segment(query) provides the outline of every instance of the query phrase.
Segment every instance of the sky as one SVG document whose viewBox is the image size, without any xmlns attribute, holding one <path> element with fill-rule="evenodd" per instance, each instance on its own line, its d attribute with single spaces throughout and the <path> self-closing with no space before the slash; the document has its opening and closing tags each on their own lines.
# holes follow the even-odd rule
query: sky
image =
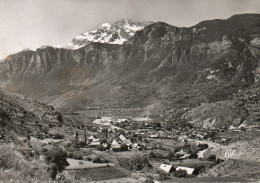
<svg viewBox="0 0 260 183">
<path fill-rule="evenodd" d="M 204 20 L 219 19 L 226 19 L 235 14 L 250 13 L 260 13 L 260 0 L 0 0 L 0 59 L 14 53 L 28 48 L 33 50 L 43 45 L 54 45 L 70 43 L 73 38 L 81 33 L 94 30 L 102 23 L 112 23 L 121 19 L 128 19 L 134 21 L 161 21 L 173 25 L 181 27 L 187 27 L 192 26 Z"/>
</svg>

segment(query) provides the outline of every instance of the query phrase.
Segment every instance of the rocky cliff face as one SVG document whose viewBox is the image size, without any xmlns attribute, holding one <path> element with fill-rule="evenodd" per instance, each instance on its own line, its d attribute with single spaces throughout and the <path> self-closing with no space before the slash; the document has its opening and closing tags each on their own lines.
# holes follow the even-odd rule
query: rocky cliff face
<svg viewBox="0 0 260 183">
<path fill-rule="evenodd" d="M 254 14 L 246 14 L 244 15 L 236 15 L 226 20 L 214 20 L 202 22 L 190 28 L 179 28 L 160 22 L 150 24 L 134 34 L 123 45 L 98 43 L 92 42 L 78 49 L 71 49 L 52 47 L 46 47 L 40 48 L 35 51 L 26 50 L 7 57 L 0 65 L 0 76 L 1 86 L 8 90 L 32 97 L 37 97 L 58 107 L 77 107 L 91 105 L 111 106 L 115 107 L 122 106 L 145 106 L 157 100 L 170 106 L 180 103 L 184 105 L 196 105 L 204 101 L 217 101 L 229 98 L 239 89 L 250 86 L 259 80 L 260 36 L 260 15 Z"/>
</svg>

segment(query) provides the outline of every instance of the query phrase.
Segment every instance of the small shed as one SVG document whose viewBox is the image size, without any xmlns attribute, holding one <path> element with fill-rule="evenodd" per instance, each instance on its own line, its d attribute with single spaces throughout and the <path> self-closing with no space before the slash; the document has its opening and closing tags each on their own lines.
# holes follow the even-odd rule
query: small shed
<svg viewBox="0 0 260 183">
<path fill-rule="evenodd" d="M 127 140 L 122 140 L 122 143 L 126 144 L 128 146 L 132 145 L 132 143 L 130 139 L 125 139 Z"/>
<path fill-rule="evenodd" d="M 168 173 L 172 172 L 174 168 L 173 167 L 172 165 L 162 164 L 160 165 L 160 169 L 161 169 L 166 172 Z"/>
<path fill-rule="evenodd" d="M 127 139 L 124 135 L 120 134 L 119 138 L 121 139 L 119 140 L 123 140 L 122 141 Z"/>
</svg>

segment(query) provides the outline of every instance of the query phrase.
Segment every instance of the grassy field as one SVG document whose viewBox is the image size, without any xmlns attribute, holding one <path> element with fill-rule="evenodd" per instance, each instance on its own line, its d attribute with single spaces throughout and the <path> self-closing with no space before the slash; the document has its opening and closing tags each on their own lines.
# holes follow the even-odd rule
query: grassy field
<svg viewBox="0 0 260 183">
<path fill-rule="evenodd" d="M 167 139 L 154 139 L 148 138 L 147 138 L 149 142 L 150 140 L 150 145 L 160 145 L 165 147 L 174 148 L 181 147 L 186 143 L 182 142 L 176 142 L 175 140 Z"/>
<path fill-rule="evenodd" d="M 180 160 L 172 162 L 170 163 L 173 165 L 178 165 L 192 167 L 195 165 L 203 165 L 208 166 L 214 164 L 214 162 L 212 161 L 204 161 L 197 159 L 186 159 L 184 160 Z"/>
<path fill-rule="evenodd" d="M 190 183 L 197 183 L 195 182 L 199 183 L 204 182 L 210 183 L 209 182 L 215 183 L 226 182 L 233 182 L 231 183 L 238 182 L 250 182 L 250 180 L 248 179 L 243 178 L 239 177 L 209 177 L 193 178 L 179 178 L 175 177 L 171 180 L 167 181 L 164 181 L 169 183 L 172 182 Z"/>
<path fill-rule="evenodd" d="M 105 180 L 101 181 L 91 181 L 88 183 L 140 183 L 143 181 L 139 181 L 133 178 L 127 177 L 125 178 L 111 179 L 109 181 Z"/>
<path fill-rule="evenodd" d="M 107 167 L 107 165 L 112 166 L 114 166 L 114 164 L 110 163 L 93 163 L 89 161 L 79 160 L 68 158 L 67 159 L 67 160 L 70 165 L 65 168 L 68 169 L 72 169 L 70 170 L 77 169 L 89 169 L 94 168 Z"/>
<path fill-rule="evenodd" d="M 118 169 L 114 167 L 101 167 L 103 168 L 99 168 L 84 170 L 75 170 L 75 176 L 78 180 L 79 179 L 87 181 L 100 181 L 113 179 L 117 179 L 126 177 L 126 176 L 123 172 Z"/>
</svg>

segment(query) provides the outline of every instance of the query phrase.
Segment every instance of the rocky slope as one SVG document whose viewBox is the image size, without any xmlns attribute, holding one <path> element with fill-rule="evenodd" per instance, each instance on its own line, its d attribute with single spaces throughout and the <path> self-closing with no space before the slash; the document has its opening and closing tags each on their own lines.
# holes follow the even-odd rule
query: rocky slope
<svg viewBox="0 0 260 183">
<path fill-rule="evenodd" d="M 245 113 L 241 113 L 241 111 L 236 108 L 233 101 L 231 100 L 227 100 L 229 101 L 224 101 L 213 103 L 205 103 L 188 111 L 182 115 L 182 118 L 197 127 L 209 128 L 213 128 L 213 127 L 226 125 L 228 126 L 234 122 L 236 120 L 238 124 L 236 126 L 240 125 L 245 119 L 246 114 Z"/>
<path fill-rule="evenodd" d="M 7 90 L 25 95 L 29 97 L 36 97 L 59 108 L 68 109 L 79 109 L 86 106 L 121 107 L 144 107 L 155 102 L 160 103 L 167 107 L 195 106 L 203 102 L 212 102 L 229 99 L 240 89 L 249 87 L 259 80 L 260 38 L 260 14 L 245 14 L 243 15 L 236 15 L 226 20 L 215 20 L 205 21 L 188 28 L 179 28 L 160 22 L 150 24 L 134 34 L 122 45 L 91 42 L 78 49 L 59 48 L 50 46 L 40 48 L 35 51 L 27 50 L 8 56 L 0 65 L 0 85 Z M 75 44 L 82 44 L 74 39 Z"/>
<path fill-rule="evenodd" d="M 27 133 L 36 132 L 44 127 L 44 126 L 49 127 L 49 125 L 58 125 L 62 123 L 62 118 L 61 114 L 52 107 L 41 102 L 35 100 L 31 100 L 17 95 L 2 91 L 0 91 L 0 131 L 2 132 L 3 130 L 12 131 L 22 135 L 27 135 Z M 4 138 L 1 132 L 0 139 Z"/>
<path fill-rule="evenodd" d="M 259 145 L 260 141 L 259 137 L 246 141 L 239 141 L 225 146 L 221 145 L 217 145 L 211 148 L 207 153 L 208 154 L 214 154 L 219 158 L 225 160 L 225 161 L 201 174 L 200 177 L 238 177 L 251 178 L 254 183 L 255 180 L 259 180 L 260 176 L 259 175 L 260 171 L 258 167 L 259 167 L 260 163 Z M 235 153 L 228 159 L 227 159 L 225 154 L 230 151 L 232 151 Z"/>
<path fill-rule="evenodd" d="M 213 103 L 204 103 L 197 107 L 191 109 L 183 114 L 181 118 L 186 121 L 193 124 L 198 127 L 201 126 L 204 128 L 209 128 L 226 125 L 228 127 L 232 124 L 231 128 L 236 128 L 240 129 L 241 127 L 252 128 L 260 127 L 260 113 L 259 115 L 260 109 L 260 89 L 257 82 L 253 85 L 245 89 L 240 90 L 233 96 L 232 100 L 221 101 Z"/>
</svg>

